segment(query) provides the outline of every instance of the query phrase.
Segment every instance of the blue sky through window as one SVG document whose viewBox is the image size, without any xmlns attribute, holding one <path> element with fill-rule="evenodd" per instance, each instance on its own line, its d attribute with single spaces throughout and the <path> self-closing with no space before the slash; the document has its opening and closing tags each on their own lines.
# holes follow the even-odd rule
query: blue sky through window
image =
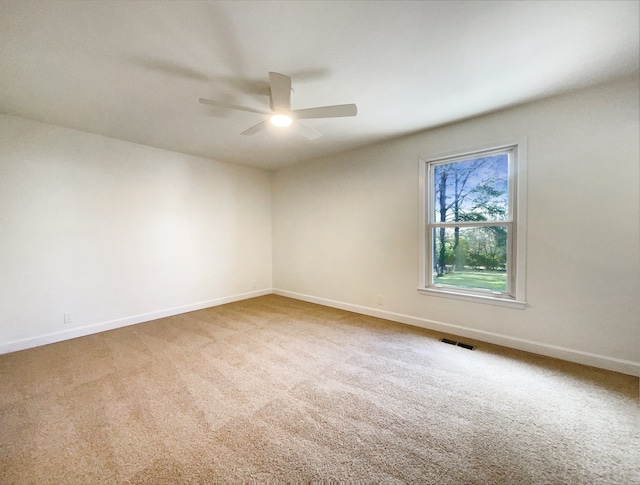
<svg viewBox="0 0 640 485">
<path fill-rule="evenodd" d="M 434 222 L 471 221 L 485 220 L 490 221 L 506 220 L 508 213 L 508 153 L 500 154 L 435 165 L 432 191 L 434 199 Z"/>
</svg>

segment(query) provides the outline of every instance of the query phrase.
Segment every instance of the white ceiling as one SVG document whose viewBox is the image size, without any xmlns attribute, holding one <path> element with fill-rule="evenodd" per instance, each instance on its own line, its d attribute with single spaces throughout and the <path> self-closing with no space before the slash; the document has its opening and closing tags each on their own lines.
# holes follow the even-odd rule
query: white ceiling
<svg viewBox="0 0 640 485">
<path fill-rule="evenodd" d="M 639 70 L 639 5 L 638 1 L 606 2 L 475 1 L 367 2 L 258 1 L 208 2 L 92 1 L 60 2 L 0 0 L 0 112 L 24 117 L 143 144 L 219 160 L 270 169 L 432 127 L 632 73 Z M 355 118 L 307 120 L 307 124 L 325 135 L 312 141 L 276 127 L 249 137 L 239 133 L 262 120 L 259 114 L 229 111 L 197 103 L 200 96 L 268 110 L 268 71 L 276 71 L 293 77 L 293 109 L 355 102 L 360 110 Z"/>
</svg>

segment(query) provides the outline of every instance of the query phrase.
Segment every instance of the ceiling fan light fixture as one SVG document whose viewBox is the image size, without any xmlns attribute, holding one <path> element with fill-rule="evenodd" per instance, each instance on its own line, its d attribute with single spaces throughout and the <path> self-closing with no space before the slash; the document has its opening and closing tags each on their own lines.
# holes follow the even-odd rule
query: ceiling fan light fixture
<svg viewBox="0 0 640 485">
<path fill-rule="evenodd" d="M 275 115 L 271 116 L 270 121 L 273 125 L 280 127 L 285 127 L 291 125 L 292 120 L 291 117 L 283 114 L 273 114 Z"/>
<path fill-rule="evenodd" d="M 274 72 L 269 72 L 269 98 L 270 112 L 245 106 L 231 104 L 224 102 L 202 98 L 198 99 L 200 103 L 213 105 L 213 106 L 265 115 L 266 119 L 244 131 L 239 134 L 244 135 L 253 135 L 265 129 L 271 124 L 277 127 L 285 128 L 291 125 L 296 119 L 295 128 L 296 133 L 310 140 L 318 138 L 322 134 L 315 129 L 300 122 L 300 120 L 323 118 L 335 118 L 356 116 L 357 108 L 355 104 L 348 104 L 324 106 L 320 106 L 302 109 L 291 110 L 291 94 L 293 90 L 291 86 L 291 78 L 285 75 Z M 282 132 L 286 134 L 287 129 Z"/>
</svg>

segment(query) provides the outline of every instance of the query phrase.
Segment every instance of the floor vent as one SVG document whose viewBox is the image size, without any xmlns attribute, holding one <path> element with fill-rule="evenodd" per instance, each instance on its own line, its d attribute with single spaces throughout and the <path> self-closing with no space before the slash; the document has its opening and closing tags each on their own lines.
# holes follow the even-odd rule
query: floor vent
<svg viewBox="0 0 640 485">
<path fill-rule="evenodd" d="M 469 350 L 473 350 L 474 348 L 474 346 L 467 344 L 459 342 L 458 341 L 457 346 L 459 346 Z"/>
<path fill-rule="evenodd" d="M 446 338 L 442 338 L 440 342 L 446 343 L 452 345 L 460 346 L 461 347 L 469 350 L 473 350 L 474 346 L 460 342 L 457 342 Z"/>
</svg>

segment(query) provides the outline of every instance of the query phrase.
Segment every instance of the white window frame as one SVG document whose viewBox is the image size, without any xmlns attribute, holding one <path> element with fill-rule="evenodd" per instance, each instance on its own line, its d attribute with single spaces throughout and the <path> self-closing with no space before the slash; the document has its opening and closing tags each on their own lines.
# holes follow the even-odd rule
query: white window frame
<svg viewBox="0 0 640 485">
<path fill-rule="evenodd" d="M 419 160 L 420 224 L 419 286 L 417 291 L 421 294 L 496 305 L 522 309 L 526 307 L 525 291 L 526 277 L 526 201 L 527 195 L 526 172 L 526 138 L 522 138 L 458 151 L 433 155 Z M 501 293 L 436 285 L 432 283 L 433 264 L 431 247 L 434 227 L 439 227 L 440 222 L 430 220 L 434 213 L 432 190 L 433 186 L 430 169 L 437 164 L 459 161 L 505 151 L 512 151 L 509 160 L 509 216 L 507 221 L 495 221 L 469 224 L 461 222 L 446 225 L 463 227 L 467 226 L 496 225 L 508 226 L 507 267 L 507 293 Z"/>
</svg>

